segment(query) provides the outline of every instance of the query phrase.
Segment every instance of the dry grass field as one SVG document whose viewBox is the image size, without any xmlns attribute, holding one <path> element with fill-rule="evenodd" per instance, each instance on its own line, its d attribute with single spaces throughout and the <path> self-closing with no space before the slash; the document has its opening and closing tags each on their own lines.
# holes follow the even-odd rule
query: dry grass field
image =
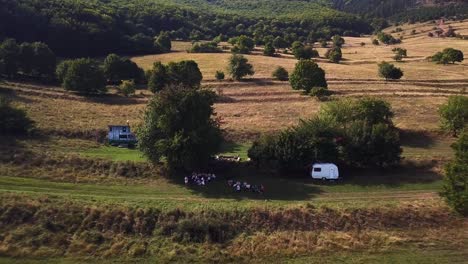
<svg viewBox="0 0 468 264">
<path fill-rule="evenodd" d="M 320 66 L 326 71 L 329 87 L 335 94 L 335 98 L 350 96 L 356 97 L 367 96 L 383 97 L 391 103 L 396 114 L 396 124 L 403 129 L 428 130 L 437 130 L 439 126 L 437 110 L 449 95 L 465 94 L 468 87 L 468 61 L 454 65 L 438 65 L 428 61 L 426 58 L 447 47 L 458 48 L 468 55 L 468 41 L 454 38 L 431 38 L 426 35 L 435 25 L 428 23 L 401 26 L 403 31 L 393 35 L 403 35 L 404 39 L 401 45 L 371 45 L 372 37 L 347 37 L 343 50 L 344 60 L 339 64 L 330 63 L 322 58 L 316 59 Z M 193 54 L 185 52 L 190 43 L 175 43 L 175 52 L 169 54 L 151 55 L 132 58 L 139 66 L 149 69 L 154 61 L 168 62 L 189 59 L 196 60 L 203 74 L 206 86 L 220 90 L 227 100 L 216 105 L 216 110 L 224 122 L 223 126 L 234 134 L 246 136 L 258 133 L 281 129 L 297 122 L 298 118 L 310 118 L 319 108 L 322 103 L 292 90 L 287 82 L 282 83 L 271 80 L 271 73 L 275 67 L 282 66 L 291 72 L 297 60 L 290 55 L 281 54 L 277 57 L 262 56 L 259 51 L 245 57 L 254 65 L 255 73 L 252 80 L 240 83 L 228 81 L 219 82 L 213 81 L 216 70 L 225 70 L 230 53 L 206 54 Z M 386 82 L 378 77 L 376 64 L 382 61 L 392 61 L 394 47 L 401 47 L 408 50 L 408 57 L 402 62 L 395 62 L 396 66 L 402 68 L 405 74 L 401 81 Z M 468 30 L 468 22 L 446 22 L 463 35 Z M 322 56 L 327 49 L 317 48 Z M 416 29 L 416 34 L 411 35 L 412 29 Z M 391 32 L 395 28 L 390 28 L 386 31 Z"/>
</svg>

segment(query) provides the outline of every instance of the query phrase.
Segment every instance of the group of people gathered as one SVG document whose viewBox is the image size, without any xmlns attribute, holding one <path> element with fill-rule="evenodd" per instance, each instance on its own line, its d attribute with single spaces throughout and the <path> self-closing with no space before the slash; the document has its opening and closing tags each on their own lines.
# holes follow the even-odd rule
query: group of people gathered
<svg viewBox="0 0 468 264">
<path fill-rule="evenodd" d="M 261 194 L 265 193 L 265 189 L 262 184 L 258 185 L 255 185 L 244 182 L 232 180 L 231 179 L 227 181 L 228 186 L 236 192 L 251 192 Z M 185 185 L 193 184 L 199 186 L 206 186 L 211 182 L 216 179 L 216 175 L 213 173 L 202 173 L 194 172 L 189 176 L 185 176 L 184 181 Z"/>
<path fill-rule="evenodd" d="M 235 192 L 242 192 L 240 191 L 248 192 L 252 192 L 262 194 L 265 192 L 265 189 L 263 185 L 262 184 L 258 185 L 253 185 L 246 182 L 235 181 L 233 180 L 228 180 L 228 186 L 234 189 Z"/>
<path fill-rule="evenodd" d="M 201 173 L 193 172 L 190 176 L 186 176 L 184 177 L 184 181 L 185 185 L 192 184 L 194 184 L 200 186 L 204 186 L 216 179 L 216 175 L 213 173 Z"/>
</svg>

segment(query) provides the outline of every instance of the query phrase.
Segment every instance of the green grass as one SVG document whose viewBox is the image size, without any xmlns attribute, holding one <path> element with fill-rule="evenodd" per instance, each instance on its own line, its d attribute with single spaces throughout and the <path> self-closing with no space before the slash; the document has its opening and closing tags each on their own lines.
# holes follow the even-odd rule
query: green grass
<svg viewBox="0 0 468 264">
<path fill-rule="evenodd" d="M 248 150 L 251 146 L 251 143 L 241 143 L 229 142 L 225 142 L 222 146 L 221 148 L 220 155 L 234 156 L 238 156 L 242 159 L 240 160 L 246 161 L 248 158 Z"/>
<path fill-rule="evenodd" d="M 319 253 L 315 253 L 311 256 L 288 258 L 275 258 L 270 261 L 267 259 L 257 263 L 279 263 L 306 264 L 318 263 L 322 264 L 331 263 L 344 263 L 355 264 L 370 263 L 393 264 L 397 263 L 416 264 L 425 264 L 434 263 L 441 264 L 466 263 L 468 254 L 462 250 L 448 249 L 424 249 L 411 247 L 409 248 L 402 248 L 384 252 L 362 252 L 344 251 L 340 250 L 336 252 Z M 20 259 L 5 257 L 0 257 L 0 264 L 19 264 L 28 263 L 32 264 L 79 263 L 89 263 L 94 261 L 88 258 L 30 258 Z M 99 262 L 103 264 L 112 263 L 159 263 L 157 257 L 150 257 L 145 259 L 141 258 L 125 259 L 100 259 Z"/>
<path fill-rule="evenodd" d="M 285 260 L 284 263 L 304 264 L 315 263 L 367 263 L 394 264 L 398 263 L 415 264 L 426 264 L 433 263 L 442 264 L 465 263 L 468 256 L 467 252 L 453 249 L 424 249 L 410 247 L 412 248 L 408 248 L 384 252 L 336 252 L 328 254 L 320 254 L 313 256 L 293 258 Z"/>
<path fill-rule="evenodd" d="M 297 206 L 309 203 L 319 205 L 356 207 L 398 203 L 400 200 L 417 199 L 419 195 L 426 193 L 433 193 L 440 190 L 440 181 L 425 183 L 411 183 L 396 185 L 364 185 L 348 183 L 323 184 L 304 179 L 298 180 L 290 180 L 273 178 L 247 179 L 239 178 L 255 184 L 261 183 L 265 185 L 266 191 L 264 195 L 243 192 L 237 193 L 227 186 L 225 180 L 220 179 L 204 187 L 182 185 L 181 181 L 174 183 L 164 180 L 160 180 L 146 184 L 95 184 L 56 182 L 30 178 L 13 177 L 1 176 L 0 181 L 0 194 L 14 193 L 35 196 L 44 195 L 64 199 L 102 204 L 122 204 L 132 206 L 147 206 L 170 210 L 176 208 L 182 208 L 187 210 L 220 209 L 231 209 L 269 206 L 274 207 Z"/>
<path fill-rule="evenodd" d="M 142 162 L 147 160 L 143 155 L 138 149 L 120 148 L 111 146 L 102 145 L 95 147 L 95 146 L 87 148 L 79 148 L 68 152 L 75 152 L 81 155 L 88 157 L 92 157 L 108 159 L 115 161 L 131 161 Z M 248 157 L 247 152 L 251 145 L 250 143 L 236 143 L 228 142 L 223 144 L 221 148 L 220 155 L 236 156 L 240 156 L 243 161 L 247 160 Z"/>
<path fill-rule="evenodd" d="M 137 149 L 122 148 L 110 146 L 98 146 L 100 147 L 95 147 L 83 150 L 78 153 L 88 157 L 93 157 L 109 159 L 115 161 L 131 161 L 142 162 L 147 160 L 139 150 Z"/>
<path fill-rule="evenodd" d="M 450 147 L 454 140 L 453 138 L 438 138 L 434 139 L 428 139 L 425 142 L 424 139 L 419 140 L 415 140 L 410 144 L 403 145 L 403 156 L 409 158 L 429 158 L 434 157 L 453 158 L 453 151 L 451 147 Z"/>
</svg>

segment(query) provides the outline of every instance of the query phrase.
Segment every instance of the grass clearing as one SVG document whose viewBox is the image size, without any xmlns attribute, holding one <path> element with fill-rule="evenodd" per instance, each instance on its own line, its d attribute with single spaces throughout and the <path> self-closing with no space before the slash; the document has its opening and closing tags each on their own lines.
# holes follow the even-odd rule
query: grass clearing
<svg viewBox="0 0 468 264">
<path fill-rule="evenodd" d="M 134 149 L 124 148 L 109 146 L 101 146 L 96 148 L 91 148 L 83 151 L 79 154 L 92 158 L 92 157 L 110 159 L 114 161 L 132 161 L 143 162 L 147 160 L 143 155 L 138 149 Z"/>
</svg>

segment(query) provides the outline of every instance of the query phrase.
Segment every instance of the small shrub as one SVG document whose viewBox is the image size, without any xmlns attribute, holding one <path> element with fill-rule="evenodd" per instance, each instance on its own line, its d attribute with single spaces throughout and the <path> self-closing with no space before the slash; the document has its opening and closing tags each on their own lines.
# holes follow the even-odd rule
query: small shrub
<svg viewBox="0 0 468 264">
<path fill-rule="evenodd" d="M 392 64 L 385 62 L 381 62 L 383 63 L 378 64 L 378 69 L 379 75 L 387 80 L 391 79 L 392 80 L 400 79 L 403 75 L 403 71 L 399 68 L 396 67 Z"/>
<path fill-rule="evenodd" d="M 219 45 L 215 42 L 208 42 L 204 43 L 194 43 L 192 46 L 188 51 L 190 53 L 220 53 L 223 51 L 217 46 Z"/>
<path fill-rule="evenodd" d="M 313 87 L 309 93 L 310 96 L 316 97 L 320 99 L 324 97 L 330 96 L 332 93 L 331 91 L 324 87 Z"/>
<path fill-rule="evenodd" d="M 289 78 L 289 74 L 285 68 L 283 67 L 279 66 L 273 71 L 272 76 L 278 80 L 283 81 L 287 81 Z"/>
<path fill-rule="evenodd" d="M 225 78 L 225 76 L 224 72 L 220 71 L 216 71 L 215 76 L 216 79 L 219 80 L 224 80 Z"/>
<path fill-rule="evenodd" d="M 127 97 L 131 95 L 134 95 L 136 90 L 134 81 L 132 80 L 124 80 L 120 86 L 119 85 L 119 90 L 123 95 Z"/>
</svg>

